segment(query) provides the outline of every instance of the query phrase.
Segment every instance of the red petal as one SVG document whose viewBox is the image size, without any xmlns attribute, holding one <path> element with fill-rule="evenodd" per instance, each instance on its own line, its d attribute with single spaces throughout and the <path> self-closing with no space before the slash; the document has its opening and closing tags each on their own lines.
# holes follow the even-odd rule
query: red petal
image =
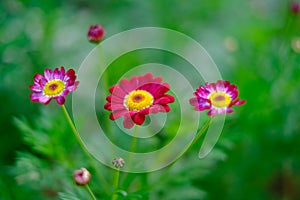
<svg viewBox="0 0 300 200">
<path fill-rule="evenodd" d="M 105 109 L 111 111 L 112 110 L 111 107 L 111 103 L 109 102 L 107 102 L 104 106 Z"/>
<path fill-rule="evenodd" d="M 112 93 L 116 85 L 114 85 L 109 88 L 109 92 Z"/>
<path fill-rule="evenodd" d="M 144 123 L 145 119 L 145 115 L 141 114 L 142 113 L 138 113 L 134 115 L 133 114 L 132 118 L 135 124 L 142 125 Z"/>
</svg>

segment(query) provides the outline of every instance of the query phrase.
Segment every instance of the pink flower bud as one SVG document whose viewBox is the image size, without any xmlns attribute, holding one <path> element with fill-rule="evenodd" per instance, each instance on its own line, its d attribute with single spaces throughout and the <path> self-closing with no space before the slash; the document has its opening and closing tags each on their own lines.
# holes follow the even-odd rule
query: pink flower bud
<svg viewBox="0 0 300 200">
<path fill-rule="evenodd" d="M 91 175 L 89 171 L 85 168 L 81 168 L 81 169 L 75 171 L 73 175 L 74 180 L 76 184 L 80 186 L 88 184 L 89 180 L 90 182 L 91 176 Z"/>
<path fill-rule="evenodd" d="M 99 43 L 103 38 L 105 33 L 103 27 L 100 25 L 97 24 L 95 25 L 90 26 L 90 27 L 88 31 L 88 38 L 90 42 Z"/>
<path fill-rule="evenodd" d="M 297 2 L 292 2 L 290 5 L 290 9 L 294 14 L 298 14 L 300 11 L 300 4 Z"/>
</svg>

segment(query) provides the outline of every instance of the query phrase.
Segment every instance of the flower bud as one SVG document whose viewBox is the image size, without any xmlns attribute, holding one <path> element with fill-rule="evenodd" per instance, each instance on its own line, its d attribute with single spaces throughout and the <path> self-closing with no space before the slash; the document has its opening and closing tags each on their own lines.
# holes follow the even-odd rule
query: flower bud
<svg viewBox="0 0 300 200">
<path fill-rule="evenodd" d="M 90 42 L 99 43 L 103 38 L 105 33 L 103 27 L 100 25 L 97 24 L 95 25 L 90 26 L 90 27 L 88 31 L 88 38 Z"/>
<path fill-rule="evenodd" d="M 298 14 L 300 11 L 300 6 L 299 2 L 293 2 L 290 4 L 290 8 L 291 12 L 295 13 L 293 14 Z"/>
<path fill-rule="evenodd" d="M 77 185 L 79 185 L 79 186 L 88 184 L 89 180 L 90 182 L 91 176 L 91 175 L 89 171 L 85 168 L 81 168 L 81 169 L 75 171 L 73 175 L 74 180 Z"/>
<path fill-rule="evenodd" d="M 118 168 L 122 168 L 124 166 L 125 162 L 123 158 L 117 157 L 119 158 L 115 158 L 112 163 L 114 166 L 114 167 Z"/>
</svg>

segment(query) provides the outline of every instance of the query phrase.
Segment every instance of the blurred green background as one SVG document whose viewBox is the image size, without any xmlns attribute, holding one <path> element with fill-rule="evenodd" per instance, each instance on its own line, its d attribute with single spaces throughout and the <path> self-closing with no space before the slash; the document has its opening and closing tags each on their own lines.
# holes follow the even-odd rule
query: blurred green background
<svg viewBox="0 0 300 200">
<path fill-rule="evenodd" d="M 78 69 L 82 61 L 96 45 L 88 42 L 86 34 L 90 25 L 97 23 L 102 24 L 108 37 L 122 31 L 138 27 L 155 26 L 167 28 L 182 32 L 198 41 L 208 52 L 216 63 L 224 78 L 238 85 L 241 98 L 247 100 L 247 104 L 236 109 L 232 115 L 228 116 L 219 142 L 213 155 L 203 160 L 197 160 L 198 147 L 194 147 L 188 155 L 175 164 L 167 177 L 159 182 L 157 188 L 145 187 L 136 184 L 136 188 L 141 187 L 140 191 L 141 199 L 226 199 L 230 200 L 241 199 L 300 199 L 300 114 L 299 99 L 300 95 L 300 13 L 292 12 L 290 8 L 291 1 L 273 0 L 260 1 L 256 0 L 245 1 L 233 0 L 224 1 L 218 0 L 192 0 L 188 1 L 154 0 L 143 1 L 125 0 L 68 0 L 64 1 L 42 0 L 1 0 L 0 5 L 0 53 L 1 57 L 0 74 L 0 99 L 1 103 L 0 122 L 0 163 L 0 199 L 6 200 L 15 199 L 76 199 L 70 193 L 80 196 L 82 191 L 69 191 L 74 187 L 68 173 L 72 173 L 75 165 L 80 167 L 81 160 L 72 135 L 66 136 L 62 134 L 70 131 L 55 103 L 46 106 L 31 102 L 29 98 L 29 87 L 32 83 L 34 74 L 43 72 L 46 67 L 53 68 L 63 66 Z M 134 59 L 129 57 L 124 62 L 132 63 Z M 129 197 L 125 199 L 136 199 L 139 197 Z M 156 172 L 157 177 L 163 172 Z"/>
</svg>

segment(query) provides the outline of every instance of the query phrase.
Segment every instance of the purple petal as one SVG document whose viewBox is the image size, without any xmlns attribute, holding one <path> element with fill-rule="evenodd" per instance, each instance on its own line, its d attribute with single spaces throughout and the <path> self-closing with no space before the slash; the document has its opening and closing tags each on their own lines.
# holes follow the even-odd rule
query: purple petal
<svg viewBox="0 0 300 200">
<path fill-rule="evenodd" d="M 71 92 L 76 90 L 77 88 L 78 87 L 74 84 L 75 85 L 67 86 L 66 89 L 67 90 Z"/>
<path fill-rule="evenodd" d="M 38 85 L 39 83 L 40 85 L 40 80 L 45 78 L 43 77 L 45 76 L 43 76 L 40 74 L 36 74 L 34 77 L 34 83 Z"/>
<path fill-rule="evenodd" d="M 43 90 L 43 88 L 38 85 L 32 85 L 30 86 L 30 90 L 31 90 L 35 92 L 42 92 Z"/>
<path fill-rule="evenodd" d="M 220 80 L 219 79 L 216 83 L 216 91 L 223 91 L 224 93 L 225 89 L 224 86 L 224 82 Z"/>
<path fill-rule="evenodd" d="M 69 91 L 70 90 L 66 89 L 59 95 L 65 97 L 68 95 Z"/>
<path fill-rule="evenodd" d="M 44 95 L 43 94 L 42 92 L 38 93 L 34 93 L 36 92 L 32 93 L 31 92 L 30 97 L 33 102 L 39 102 L 44 104 L 48 104 L 50 102 L 51 98 Z"/>
<path fill-rule="evenodd" d="M 53 79 L 53 74 L 52 70 L 48 69 L 45 69 L 44 71 L 44 75 L 46 80 L 49 81 Z"/>
<path fill-rule="evenodd" d="M 59 105 L 63 105 L 65 102 L 65 98 L 61 96 L 60 96 L 56 98 L 56 100 Z"/>
<path fill-rule="evenodd" d="M 54 72 L 53 73 L 54 79 L 62 79 L 61 76 L 61 74 L 58 68 L 55 68 Z"/>
</svg>

